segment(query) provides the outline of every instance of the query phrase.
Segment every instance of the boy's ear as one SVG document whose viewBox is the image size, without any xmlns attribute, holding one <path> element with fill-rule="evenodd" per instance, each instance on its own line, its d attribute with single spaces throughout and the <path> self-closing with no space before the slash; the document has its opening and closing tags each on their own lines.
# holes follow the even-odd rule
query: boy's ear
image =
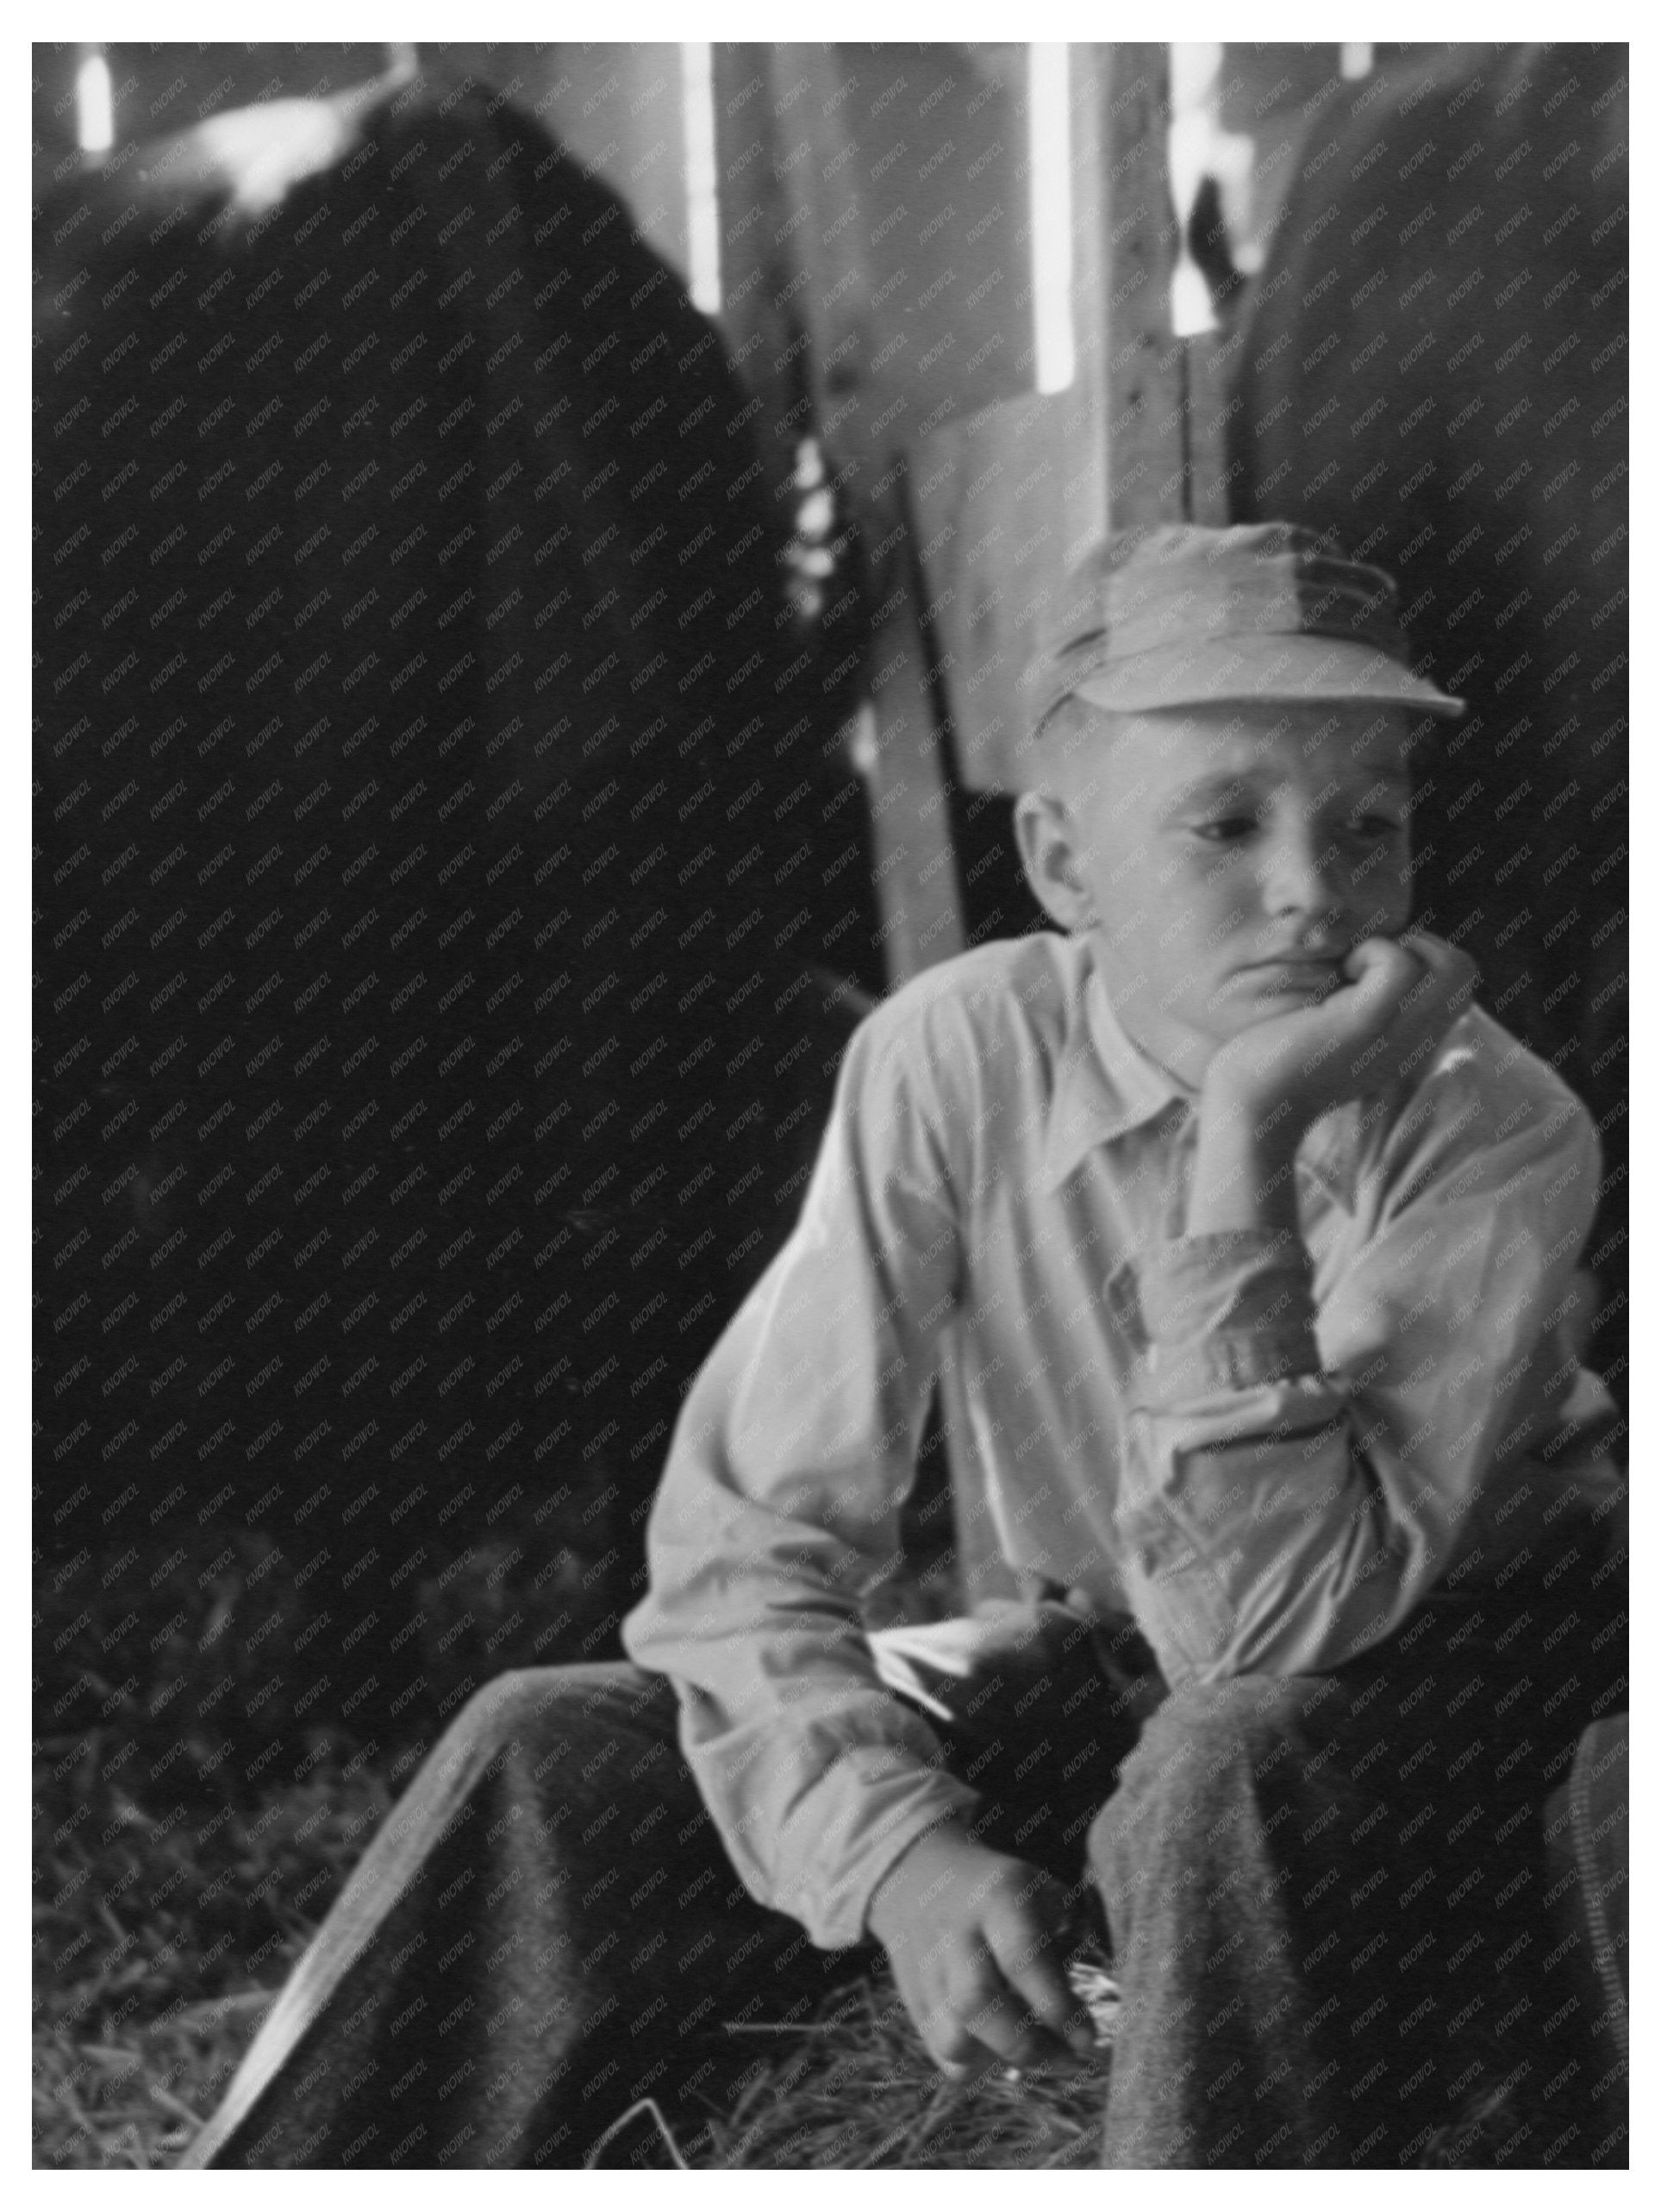
<svg viewBox="0 0 1661 2212">
<path fill-rule="evenodd" d="M 1091 896 L 1079 872 L 1075 829 L 1065 803 L 1052 795 L 1031 790 L 1019 796 L 1014 813 L 1015 834 L 1024 872 L 1035 897 L 1058 926 L 1071 934 L 1087 926 L 1095 919 Z"/>
</svg>

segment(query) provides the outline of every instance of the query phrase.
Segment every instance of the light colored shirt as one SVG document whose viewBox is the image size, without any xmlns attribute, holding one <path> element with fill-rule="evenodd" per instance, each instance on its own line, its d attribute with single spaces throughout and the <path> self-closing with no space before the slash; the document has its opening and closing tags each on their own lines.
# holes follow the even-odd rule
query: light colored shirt
<svg viewBox="0 0 1661 2212">
<path fill-rule="evenodd" d="M 942 1767 L 937 1739 L 878 1680 L 861 1608 L 899 1564 L 899 1525 L 942 1352 L 955 1359 L 975 1476 L 1007 1562 L 1136 1617 L 1170 1684 L 1327 1668 L 1389 1634 L 1449 1572 L 1480 1585 L 1528 1550 L 1540 1559 L 1619 1479 L 1602 1453 L 1614 1409 L 1602 1384 L 1577 1362 L 1564 1328 L 1601 1172 L 1589 1114 L 1550 1069 L 1476 1008 L 1452 1028 L 1416 1090 L 1329 1112 L 1305 1134 L 1294 1166 L 1302 1252 L 1254 1231 L 1185 1234 L 1197 1102 L 1120 1028 L 1089 942 L 1045 933 L 984 946 L 912 980 L 863 1022 L 846 1052 L 828 1125 L 796 1228 L 727 1328 L 684 1401 L 648 1527 L 649 1592 L 623 1626 L 628 1654 L 677 1684 L 684 1751 L 739 1874 L 758 1900 L 796 1917 L 825 1948 L 861 1940 L 871 1893 L 918 1834 L 979 1801 Z"/>
</svg>

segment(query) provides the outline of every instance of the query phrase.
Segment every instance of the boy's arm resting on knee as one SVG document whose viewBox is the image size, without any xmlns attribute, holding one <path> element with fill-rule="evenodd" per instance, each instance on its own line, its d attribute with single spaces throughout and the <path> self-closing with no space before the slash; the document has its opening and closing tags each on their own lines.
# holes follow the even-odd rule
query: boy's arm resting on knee
<svg viewBox="0 0 1661 2212">
<path fill-rule="evenodd" d="M 1271 1225 L 1177 1236 L 1117 1271 L 1108 1288 L 1140 1351 L 1117 1522 L 1140 1618 L 1169 1681 L 1327 1668 L 1386 1638 L 1455 1565 L 1478 1584 L 1519 1553 L 1570 1543 L 1577 1514 L 1596 1507 L 1614 1478 L 1604 1453 L 1614 1409 L 1605 1389 L 1566 1352 L 1559 1330 L 1599 1190 L 1599 1148 L 1589 1114 L 1564 1085 L 1485 1016 L 1472 1015 L 1456 1031 L 1421 1086 L 1366 1122 L 1357 1106 L 1344 1231 L 1316 1263 L 1297 1234 Z"/>
<path fill-rule="evenodd" d="M 684 1403 L 647 1528 L 648 1593 L 624 1623 L 624 1646 L 636 1663 L 671 1677 L 682 1701 L 682 1747 L 738 1874 L 758 1901 L 796 1917 L 823 1948 L 864 1940 L 869 1897 L 892 1864 L 922 1832 L 979 1803 L 976 1793 L 946 1772 L 936 1738 L 879 1680 L 861 1622 L 862 1598 L 898 1564 L 900 1511 L 912 1483 L 936 1361 L 937 1333 L 953 1296 L 959 1254 L 950 1172 L 923 1055 L 908 1049 L 905 1031 L 879 1009 L 848 1047 L 828 1126 L 797 1227 L 715 1347 Z"/>
</svg>

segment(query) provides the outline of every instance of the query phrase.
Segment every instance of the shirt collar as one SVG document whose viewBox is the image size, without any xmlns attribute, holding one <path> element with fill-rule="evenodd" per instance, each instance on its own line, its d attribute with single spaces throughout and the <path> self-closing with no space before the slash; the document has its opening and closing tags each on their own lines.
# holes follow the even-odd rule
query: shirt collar
<svg viewBox="0 0 1661 2212">
<path fill-rule="evenodd" d="M 1197 1095 L 1148 1056 L 1128 1036 L 1114 1011 L 1099 966 L 1092 955 L 1088 959 L 1082 992 L 1071 1012 L 1048 1116 L 1040 1173 L 1043 1188 L 1053 1192 L 1092 1150 L 1170 1113 L 1176 1121 Z"/>
</svg>

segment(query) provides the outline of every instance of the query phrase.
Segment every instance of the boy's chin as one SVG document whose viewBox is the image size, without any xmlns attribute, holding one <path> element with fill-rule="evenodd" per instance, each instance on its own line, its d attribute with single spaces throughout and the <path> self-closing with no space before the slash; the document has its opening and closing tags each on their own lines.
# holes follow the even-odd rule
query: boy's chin
<svg viewBox="0 0 1661 2212">
<path fill-rule="evenodd" d="M 1256 1028 L 1317 1007 L 1331 992 L 1302 988 L 1296 990 L 1254 992 L 1248 999 L 1227 1002 L 1208 1008 L 1188 1026 L 1188 1034 L 1162 1056 L 1166 1065 L 1193 1087 L 1199 1088 L 1213 1058 L 1232 1040 Z"/>
<path fill-rule="evenodd" d="M 1190 1009 L 1173 1007 L 1154 1020 L 1139 1022 L 1133 1011 L 1122 1017 L 1126 1028 L 1140 1048 L 1184 1085 L 1197 1092 L 1213 1059 L 1232 1040 L 1249 1029 L 1316 1006 L 1330 993 L 1330 987 L 1281 991 L 1255 990 L 1244 994 L 1226 984 Z"/>
</svg>

